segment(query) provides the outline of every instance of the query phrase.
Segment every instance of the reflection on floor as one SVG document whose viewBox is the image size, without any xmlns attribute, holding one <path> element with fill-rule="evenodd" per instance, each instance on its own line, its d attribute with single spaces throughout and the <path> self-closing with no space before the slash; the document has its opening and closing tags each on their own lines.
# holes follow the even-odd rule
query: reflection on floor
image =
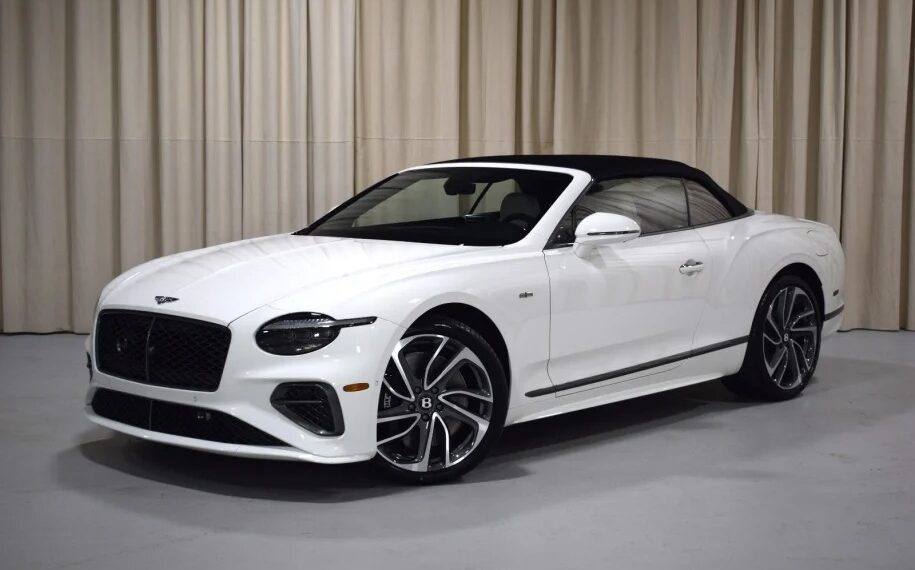
<svg viewBox="0 0 915 570">
<path fill-rule="evenodd" d="M 915 333 L 858 332 L 841 334 L 827 341 L 815 381 L 802 398 L 777 405 L 736 401 L 715 382 L 507 429 L 495 455 L 460 483 L 432 488 L 398 487 L 377 479 L 366 465 L 330 467 L 227 458 L 132 441 L 92 426 L 80 415 L 86 382 L 82 336 L 0 336 L 0 567 L 145 568 L 181 567 L 439 568 L 678 568 L 911 568 L 915 556 Z"/>
</svg>

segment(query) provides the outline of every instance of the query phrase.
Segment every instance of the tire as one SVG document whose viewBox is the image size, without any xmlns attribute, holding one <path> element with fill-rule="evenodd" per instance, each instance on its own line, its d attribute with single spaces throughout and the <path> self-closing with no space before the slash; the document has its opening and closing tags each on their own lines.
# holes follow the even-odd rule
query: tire
<svg viewBox="0 0 915 570">
<path fill-rule="evenodd" d="M 501 364 L 493 349 L 480 334 L 465 324 L 449 317 L 433 315 L 413 325 L 397 344 L 387 366 L 378 404 L 377 434 L 378 450 L 374 462 L 383 473 L 400 481 L 416 484 L 434 484 L 458 478 L 478 465 L 498 439 L 504 426 L 508 403 L 507 380 Z"/>
<path fill-rule="evenodd" d="M 740 397 L 769 401 L 782 401 L 796 397 L 804 390 L 812 377 L 817 365 L 822 337 L 822 310 L 813 291 L 807 282 L 795 275 L 784 275 L 774 280 L 764 294 L 755 315 L 742 368 L 736 375 L 722 379 L 723 384 Z"/>
</svg>

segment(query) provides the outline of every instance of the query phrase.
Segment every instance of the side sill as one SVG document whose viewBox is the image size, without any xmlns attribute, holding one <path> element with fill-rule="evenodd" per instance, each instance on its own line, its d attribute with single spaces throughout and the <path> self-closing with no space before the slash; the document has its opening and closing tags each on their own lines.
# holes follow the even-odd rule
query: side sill
<svg viewBox="0 0 915 570">
<path fill-rule="evenodd" d="M 598 375 L 526 392 L 525 396 L 531 398 L 577 388 L 654 368 L 698 356 L 744 344 L 749 341 L 749 336 L 744 336 L 669 356 Z"/>
<path fill-rule="evenodd" d="M 845 306 L 843 305 L 838 308 L 825 315 L 824 316 L 823 320 L 825 324 L 825 322 L 837 317 L 844 311 Z"/>
</svg>

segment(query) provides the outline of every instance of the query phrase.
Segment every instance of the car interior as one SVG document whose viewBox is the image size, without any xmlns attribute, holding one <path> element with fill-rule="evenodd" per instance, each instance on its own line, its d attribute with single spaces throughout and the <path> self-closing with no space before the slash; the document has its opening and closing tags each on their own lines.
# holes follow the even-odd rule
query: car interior
<svg viewBox="0 0 915 570">
<path fill-rule="evenodd" d="M 522 239 L 565 189 L 571 180 L 567 174 L 494 168 L 452 168 L 408 172 L 382 183 L 328 219 L 315 225 L 308 233 L 312 235 L 325 235 L 463 245 L 505 245 Z"/>
</svg>

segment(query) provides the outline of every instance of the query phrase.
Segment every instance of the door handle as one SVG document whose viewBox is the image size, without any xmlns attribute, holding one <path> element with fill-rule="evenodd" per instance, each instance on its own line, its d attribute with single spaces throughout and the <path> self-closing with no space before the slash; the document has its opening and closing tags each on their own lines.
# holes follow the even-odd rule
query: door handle
<svg viewBox="0 0 915 570">
<path fill-rule="evenodd" d="M 704 268 L 704 264 L 700 261 L 690 259 L 685 262 L 679 267 L 679 273 L 686 275 L 692 275 L 701 272 Z"/>
</svg>

